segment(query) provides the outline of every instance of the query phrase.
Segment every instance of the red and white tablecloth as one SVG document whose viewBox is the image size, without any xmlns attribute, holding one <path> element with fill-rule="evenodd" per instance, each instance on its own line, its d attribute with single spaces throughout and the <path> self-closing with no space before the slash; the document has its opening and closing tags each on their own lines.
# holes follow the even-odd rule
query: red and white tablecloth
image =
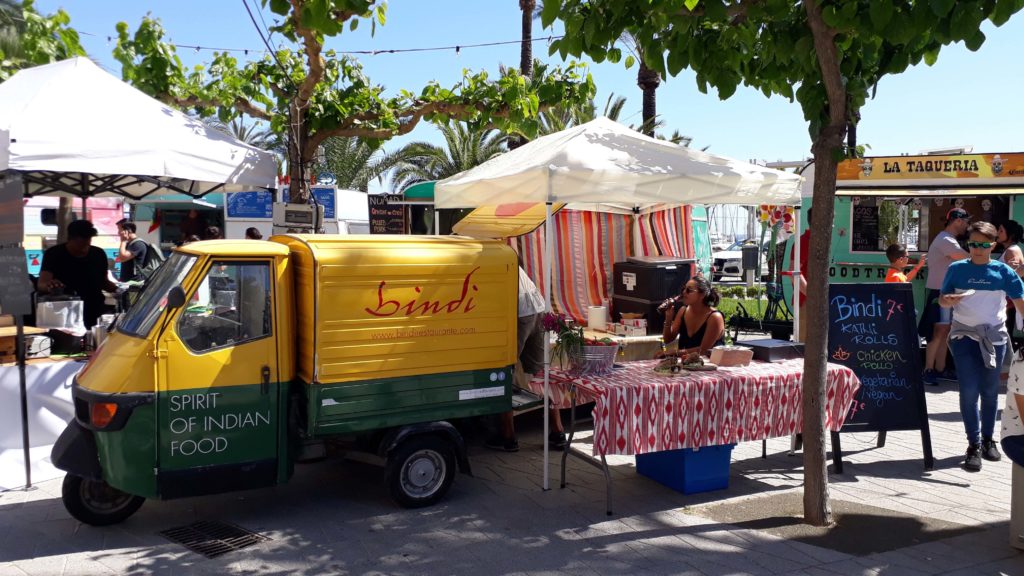
<svg viewBox="0 0 1024 576">
<path fill-rule="evenodd" d="M 564 372 L 555 370 L 550 373 L 550 396 L 557 407 L 571 407 L 571 400 L 567 392 L 572 381 L 577 384 L 577 404 L 595 401 L 593 455 L 625 455 L 735 443 L 790 435 L 800 432 L 802 424 L 801 391 L 803 358 L 774 363 L 754 362 L 744 367 L 721 368 L 707 372 L 685 372 L 679 375 L 665 376 L 652 372 L 657 360 L 629 362 L 606 376 L 573 379 Z M 826 428 L 837 432 L 842 427 L 860 383 L 853 371 L 840 365 L 828 364 L 826 394 Z M 543 392 L 543 375 L 531 379 L 530 387 L 537 395 Z"/>
</svg>

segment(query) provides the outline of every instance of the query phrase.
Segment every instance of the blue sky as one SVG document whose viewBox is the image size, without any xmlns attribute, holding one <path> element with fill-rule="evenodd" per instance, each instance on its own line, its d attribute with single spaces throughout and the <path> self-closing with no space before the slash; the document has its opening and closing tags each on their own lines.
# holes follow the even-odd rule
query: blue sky
<svg viewBox="0 0 1024 576">
<path fill-rule="evenodd" d="M 1019 55 L 1024 52 L 1024 13 L 1000 28 L 986 24 L 987 42 L 974 54 L 959 44 L 944 48 L 935 67 L 920 66 L 882 80 L 875 99 L 865 106 L 858 132 L 859 142 L 870 145 L 872 155 L 914 153 L 927 149 L 973 145 L 976 152 L 1024 151 L 1024 111 L 1016 109 L 1024 89 L 1024 67 L 1019 66 Z M 698 92 L 691 73 L 685 72 L 664 82 L 658 92 L 658 110 L 668 126 L 694 138 L 694 147 L 710 146 L 709 152 L 744 160 L 797 160 L 809 156 L 810 142 L 799 105 L 777 97 L 765 98 L 761 93 L 742 87 L 727 102 Z M 37 0 L 37 9 L 48 14 L 61 6 L 70 13 L 73 27 L 89 35 L 81 36 L 87 52 L 118 76 L 121 68 L 112 58 L 108 39 L 118 21 L 126 21 L 133 30 L 147 12 L 159 18 L 175 43 L 215 47 L 259 49 L 263 46 L 240 0 Z M 328 46 L 337 50 L 376 50 L 431 47 L 517 40 L 521 32 L 517 0 L 390 0 L 387 24 L 370 37 L 368 24 L 329 41 Z M 367 76 L 393 93 L 402 88 L 416 92 L 431 79 L 446 85 L 456 84 L 464 68 L 497 73 L 498 63 L 518 66 L 519 44 L 436 52 L 361 56 Z M 611 92 L 628 97 L 622 120 L 639 124 L 641 97 L 635 82 L 636 68 L 627 71 L 621 63 L 590 66 L 598 89 L 599 110 Z M 386 144 L 389 149 L 411 140 L 437 140 L 435 129 L 424 123 L 410 135 Z M 188 65 L 208 60 L 211 52 L 182 49 L 179 54 Z M 544 41 L 534 43 L 534 55 L 558 64 L 558 56 L 548 57 Z M 535 24 L 535 38 L 560 32 L 541 29 L 539 19 Z M 263 16 L 269 24 L 274 16 L 267 11 Z M 259 7 L 259 0 L 249 0 L 249 5 Z"/>
</svg>

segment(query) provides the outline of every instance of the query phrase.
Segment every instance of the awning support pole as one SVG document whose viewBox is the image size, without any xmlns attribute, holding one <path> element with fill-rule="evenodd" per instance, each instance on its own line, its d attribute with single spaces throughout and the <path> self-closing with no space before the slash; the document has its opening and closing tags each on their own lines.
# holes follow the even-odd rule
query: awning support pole
<svg viewBox="0 0 1024 576">
<path fill-rule="evenodd" d="M 550 380 L 551 349 L 549 335 L 544 332 L 544 394 L 543 453 L 543 490 L 549 490 L 549 428 L 550 394 L 549 390 Z M 545 205 L 546 209 L 545 216 L 545 264 L 544 289 L 546 300 L 546 313 L 552 313 L 553 232 L 552 227 L 552 204 L 549 200 Z M 551 198 L 551 181 L 549 172 L 548 185 L 548 198 Z"/>
</svg>

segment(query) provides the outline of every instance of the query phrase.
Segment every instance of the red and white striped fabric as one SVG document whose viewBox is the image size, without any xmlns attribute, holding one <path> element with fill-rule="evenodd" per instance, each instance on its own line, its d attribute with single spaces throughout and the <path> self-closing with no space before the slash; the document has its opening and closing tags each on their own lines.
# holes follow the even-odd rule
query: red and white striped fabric
<svg viewBox="0 0 1024 576">
<path fill-rule="evenodd" d="M 599 305 L 612 299 L 612 268 L 614 263 L 625 261 L 629 255 L 693 257 L 694 251 L 691 214 L 691 206 L 673 208 L 642 215 L 636 221 L 636 238 L 640 245 L 634 245 L 634 224 L 633 215 L 582 211 L 564 209 L 554 215 L 552 301 L 554 310 L 565 314 L 580 322 L 586 322 L 588 306 Z M 525 270 L 542 291 L 546 267 L 544 262 L 545 228 L 541 227 L 510 242 L 523 257 Z"/>
<path fill-rule="evenodd" d="M 602 378 L 576 379 L 579 403 L 595 400 L 593 455 L 626 455 L 736 443 L 791 435 L 801 431 L 802 423 L 801 400 L 802 358 L 774 363 L 753 362 L 745 367 L 729 367 L 707 372 L 692 372 L 671 376 L 662 376 L 652 372 L 657 360 L 632 362 Z M 847 417 L 860 381 L 850 368 L 828 363 L 826 394 L 826 428 L 838 432 Z M 571 380 L 562 371 L 551 371 L 551 397 L 558 407 L 568 407 L 572 404 L 566 393 Z M 531 380 L 530 389 L 539 394 L 543 391 L 543 376 Z"/>
</svg>

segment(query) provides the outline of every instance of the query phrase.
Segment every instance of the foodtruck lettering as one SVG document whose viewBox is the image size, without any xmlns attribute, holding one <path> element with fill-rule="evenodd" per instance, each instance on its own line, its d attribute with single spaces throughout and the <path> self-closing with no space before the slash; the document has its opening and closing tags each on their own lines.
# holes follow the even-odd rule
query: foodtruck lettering
<svg viewBox="0 0 1024 576">
<path fill-rule="evenodd" d="M 979 168 L 977 160 L 908 160 L 903 162 L 903 168 L 899 161 L 893 162 L 883 162 L 883 172 L 887 174 L 894 173 L 912 173 L 935 172 L 978 172 Z"/>
<path fill-rule="evenodd" d="M 363 308 L 367 313 L 379 317 L 388 317 L 396 315 L 399 311 L 404 310 L 404 316 L 432 314 L 438 314 L 443 311 L 450 314 L 456 312 L 467 313 L 475 308 L 472 297 L 467 298 L 470 288 L 475 292 L 479 290 L 475 284 L 470 284 L 472 275 L 480 268 L 476 267 L 467 274 L 462 284 L 461 294 L 458 298 L 443 304 L 440 300 L 431 301 L 427 300 L 420 302 L 415 298 L 404 304 L 398 300 L 385 300 L 384 294 L 386 282 L 381 280 L 377 292 L 378 305 L 374 308 Z M 413 289 L 418 293 L 422 291 L 421 287 L 417 286 Z"/>
</svg>

